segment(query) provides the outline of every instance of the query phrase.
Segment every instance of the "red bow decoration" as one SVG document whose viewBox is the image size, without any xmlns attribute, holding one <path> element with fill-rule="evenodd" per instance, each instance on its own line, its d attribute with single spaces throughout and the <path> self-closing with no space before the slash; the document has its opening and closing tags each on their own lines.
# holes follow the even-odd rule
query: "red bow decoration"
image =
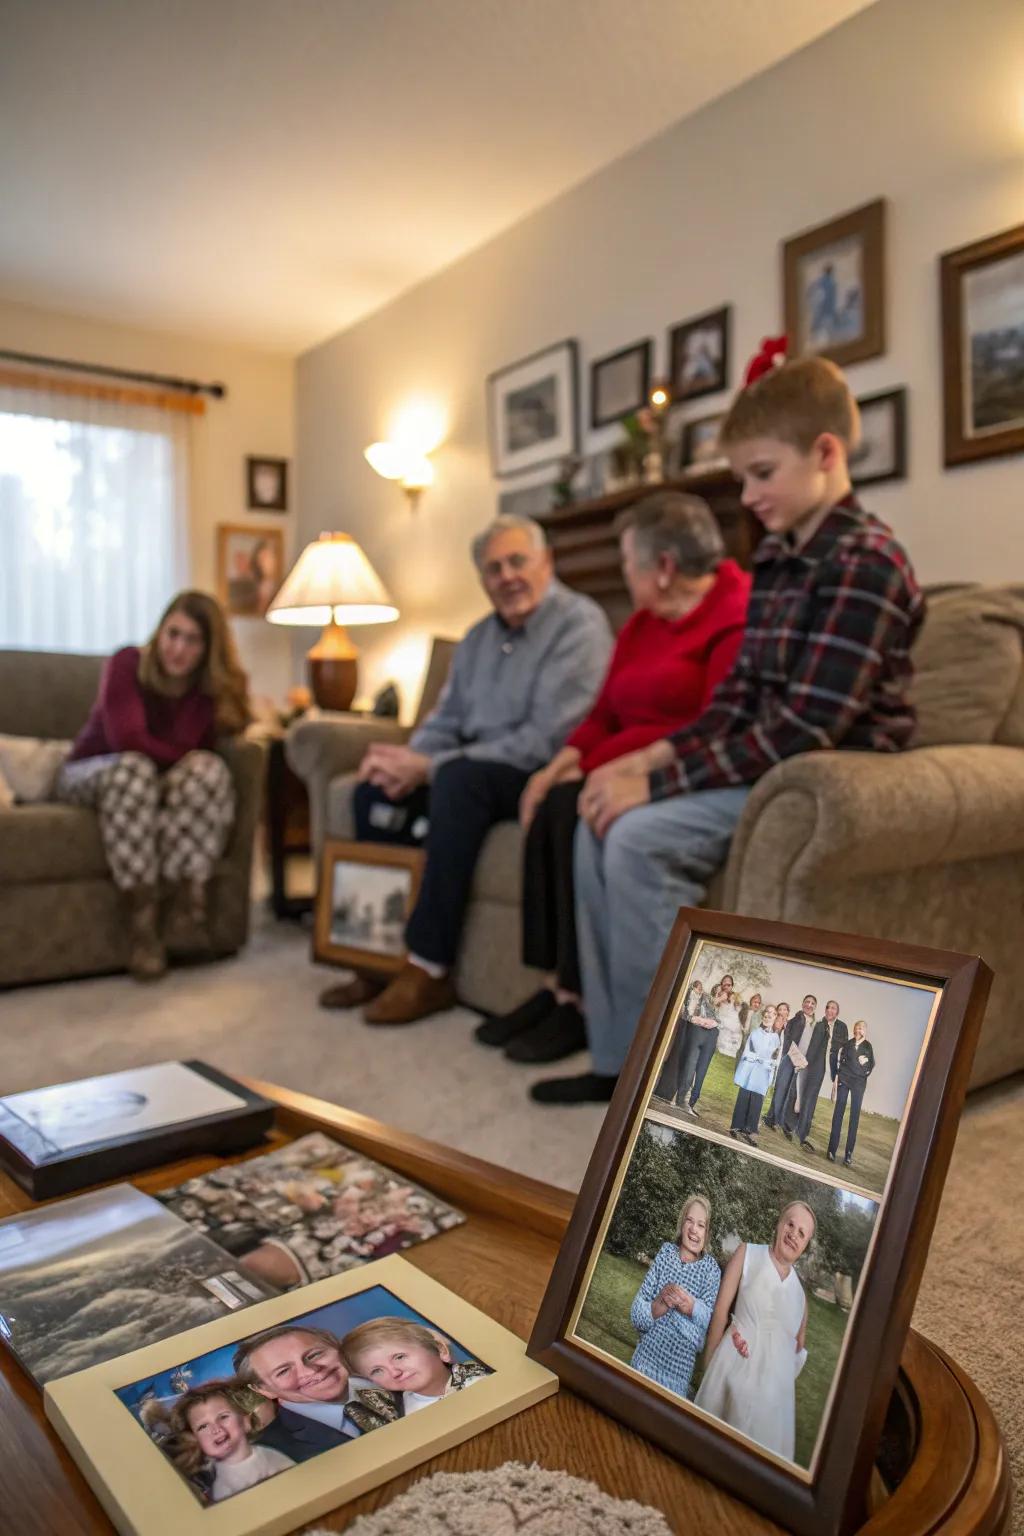
<svg viewBox="0 0 1024 1536">
<path fill-rule="evenodd" d="M 779 337 L 769 337 L 762 340 L 761 347 L 748 364 L 744 378 L 743 388 L 748 388 L 766 374 L 772 372 L 775 367 L 780 366 L 787 360 L 788 338 L 784 335 Z"/>
</svg>

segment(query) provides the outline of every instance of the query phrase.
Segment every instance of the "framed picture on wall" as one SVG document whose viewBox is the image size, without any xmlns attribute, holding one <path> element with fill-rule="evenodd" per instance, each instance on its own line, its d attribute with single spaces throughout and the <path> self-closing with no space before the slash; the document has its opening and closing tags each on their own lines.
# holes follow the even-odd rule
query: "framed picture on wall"
<svg viewBox="0 0 1024 1536">
<path fill-rule="evenodd" d="M 288 460 L 248 456 L 246 460 L 246 478 L 247 506 L 249 510 L 283 512 L 287 511 L 287 488 Z"/>
<path fill-rule="evenodd" d="M 648 339 L 597 360 L 591 364 L 590 377 L 591 427 L 595 429 L 611 424 L 647 406 L 650 382 L 652 342 Z"/>
<path fill-rule="evenodd" d="M 884 281 L 885 199 L 877 200 L 787 240 L 783 247 L 784 322 L 792 356 L 824 355 L 843 367 L 885 352 L 885 294 Z"/>
<path fill-rule="evenodd" d="M 328 838 L 323 849 L 315 913 L 314 956 L 320 961 L 385 973 L 399 971 L 406 958 L 405 927 L 418 895 L 425 855 L 422 849 Z"/>
<path fill-rule="evenodd" d="M 252 528 L 241 525 L 221 524 L 217 527 L 216 579 L 218 596 L 229 616 L 263 617 L 283 578 L 284 570 L 284 544 L 282 531 L 277 528 Z"/>
<path fill-rule="evenodd" d="M 882 483 L 906 478 L 907 469 L 907 389 L 903 387 L 858 399 L 861 424 L 861 440 L 849 457 L 851 480 L 855 487 Z"/>
<path fill-rule="evenodd" d="M 725 418 L 725 411 L 683 422 L 680 444 L 679 469 L 683 471 L 723 462 L 725 457 L 718 444 L 718 435 Z"/>
<path fill-rule="evenodd" d="M 722 391 L 728 387 L 731 307 L 725 306 L 676 325 L 669 332 L 670 386 L 672 401 L 678 402 Z"/>
<path fill-rule="evenodd" d="M 992 974 L 979 958 L 695 909 L 682 909 L 663 955 L 539 1311 L 528 1351 L 578 1393 L 800 1536 L 835 1536 L 854 1530 L 896 1375 L 955 1137 Z"/>
<path fill-rule="evenodd" d="M 493 473 L 500 478 L 554 464 L 579 450 L 577 346 L 575 340 L 566 340 L 492 373 L 486 383 Z"/>
<path fill-rule="evenodd" d="M 1024 224 L 943 255 L 940 260 L 944 399 L 944 463 L 949 466 L 1024 450 Z"/>
</svg>

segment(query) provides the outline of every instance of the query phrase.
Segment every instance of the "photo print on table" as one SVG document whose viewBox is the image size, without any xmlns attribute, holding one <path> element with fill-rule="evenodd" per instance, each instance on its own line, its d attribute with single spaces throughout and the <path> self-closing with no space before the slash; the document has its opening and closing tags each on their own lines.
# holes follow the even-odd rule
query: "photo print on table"
<svg viewBox="0 0 1024 1536">
<path fill-rule="evenodd" d="M 216 1504 L 323 1454 L 430 1407 L 488 1377 L 492 1369 L 381 1285 L 371 1285 L 347 1297 L 293 1317 L 117 1389 L 117 1396 L 183 1479 L 201 1505 Z"/>
<path fill-rule="evenodd" d="M 226 1250 L 244 1272 L 283 1291 L 358 1267 L 371 1260 L 404 1250 L 465 1222 L 465 1215 L 400 1175 L 316 1131 L 264 1156 L 224 1166 L 156 1197 L 179 1218 Z"/>
</svg>

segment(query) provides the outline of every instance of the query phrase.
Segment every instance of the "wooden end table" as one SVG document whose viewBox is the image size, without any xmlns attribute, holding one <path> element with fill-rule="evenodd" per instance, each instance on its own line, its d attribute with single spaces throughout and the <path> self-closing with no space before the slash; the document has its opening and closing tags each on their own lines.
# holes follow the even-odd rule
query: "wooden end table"
<svg viewBox="0 0 1024 1536">
<path fill-rule="evenodd" d="M 248 1084 L 279 1104 L 272 1140 L 275 1145 L 318 1129 L 423 1184 L 468 1213 L 466 1224 L 406 1251 L 405 1258 L 524 1338 L 528 1337 L 574 1198 L 571 1194 L 307 1096 L 254 1080 Z M 879 1457 L 880 1472 L 895 1491 L 887 1495 L 878 1477 L 862 1536 L 997 1536 L 1010 1525 L 1010 1483 L 1001 1437 L 990 1409 L 975 1385 L 949 1357 L 912 1331 L 909 1335 Z M 372 1512 L 433 1471 L 489 1470 L 511 1460 L 540 1463 L 593 1481 L 611 1495 L 640 1501 L 664 1511 L 670 1527 L 715 1536 L 766 1536 L 778 1527 L 564 1388 L 561 1392 L 320 1519 L 319 1524 L 339 1532 L 359 1514 Z M 0 1348 L 0 1464 L 4 1468 L 0 1531 L 15 1536 L 110 1536 L 112 1528 L 84 1479 L 45 1420 L 41 1394 L 6 1351 Z M 152 1192 L 209 1172 L 224 1160 L 208 1157 L 182 1161 L 136 1177 L 137 1187 Z M 31 1200 L 0 1174 L 0 1216 L 32 1208 Z"/>
</svg>

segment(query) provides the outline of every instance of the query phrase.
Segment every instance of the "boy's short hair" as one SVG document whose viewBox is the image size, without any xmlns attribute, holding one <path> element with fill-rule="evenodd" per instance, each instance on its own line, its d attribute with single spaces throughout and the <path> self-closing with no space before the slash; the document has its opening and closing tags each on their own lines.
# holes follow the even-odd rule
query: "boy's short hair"
<svg viewBox="0 0 1024 1536">
<path fill-rule="evenodd" d="M 392 1317 L 380 1317 L 356 1326 L 345 1335 L 341 1342 L 342 1353 L 351 1370 L 358 1375 L 354 1360 L 357 1355 L 376 1344 L 392 1340 L 397 1340 L 416 1344 L 429 1349 L 441 1357 L 442 1342 L 437 1335 L 425 1326 L 410 1320 Z"/>
<path fill-rule="evenodd" d="M 760 437 L 776 438 L 807 454 L 821 434 L 830 433 L 840 440 L 849 453 L 860 440 L 860 419 L 857 404 L 841 370 L 832 362 L 819 356 L 792 360 L 768 372 L 736 396 L 719 433 L 719 443 L 724 449 Z"/>
</svg>

